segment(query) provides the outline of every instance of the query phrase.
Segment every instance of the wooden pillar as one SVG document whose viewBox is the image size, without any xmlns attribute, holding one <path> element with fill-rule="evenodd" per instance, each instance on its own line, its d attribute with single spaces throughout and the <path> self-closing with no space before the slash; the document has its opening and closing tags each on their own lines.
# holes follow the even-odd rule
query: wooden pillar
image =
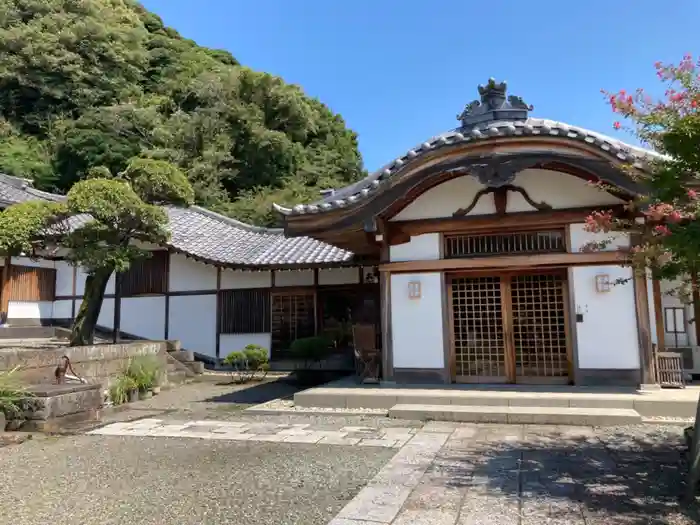
<svg viewBox="0 0 700 525">
<path fill-rule="evenodd" d="M 639 342 L 640 364 L 641 374 L 640 383 L 643 385 L 651 385 L 656 384 L 656 379 L 654 375 L 653 351 L 651 339 L 651 329 L 649 311 L 647 279 L 646 272 L 635 272 L 633 277 L 635 300 L 635 305 Z"/>
<path fill-rule="evenodd" d="M 700 345 L 700 284 L 696 275 L 691 278 L 692 288 L 692 294 L 693 316 L 693 322 L 695 333 L 695 339 L 696 345 Z"/>
<path fill-rule="evenodd" d="M 113 342 L 117 344 L 120 340 L 121 309 L 121 273 L 115 271 L 115 282 L 114 305 L 113 332 Z"/>
<path fill-rule="evenodd" d="M 165 278 L 165 303 L 164 308 L 165 312 L 164 325 L 164 339 L 167 340 L 169 339 L 169 324 L 170 302 L 170 288 L 169 284 L 171 259 L 172 254 L 169 250 L 166 261 Z"/>
<path fill-rule="evenodd" d="M 1 320 L 4 324 L 8 321 L 10 297 L 11 291 L 11 256 L 6 256 L 4 262 L 2 277 L 2 288 L 0 294 L 0 299 L 1 303 L 0 308 L 0 314 Z"/>
<path fill-rule="evenodd" d="M 221 308 L 221 299 L 220 295 L 221 285 L 221 267 L 217 265 L 216 286 L 216 305 L 215 309 L 216 317 L 216 326 L 215 349 L 215 353 L 218 365 L 220 356 L 220 346 L 221 324 L 221 318 L 220 314 Z"/>
<path fill-rule="evenodd" d="M 393 369 L 393 350 L 392 337 L 391 314 L 391 272 L 379 272 L 381 321 L 382 347 L 382 379 L 385 381 L 392 381 L 394 376 Z M 390 261 L 390 248 L 387 228 L 383 220 L 380 224 L 380 229 L 382 236 L 380 251 L 380 263 L 386 263 Z"/>
<path fill-rule="evenodd" d="M 319 272 L 319 268 L 313 268 L 313 293 L 314 315 L 314 335 L 317 336 L 319 335 L 319 328 L 321 325 L 320 314 L 318 306 L 318 294 Z"/>
<path fill-rule="evenodd" d="M 652 287 L 654 310 L 654 316 L 657 338 L 657 352 L 665 352 L 665 333 L 664 316 L 661 289 L 661 282 L 657 279 L 653 279 L 652 283 Z"/>
</svg>

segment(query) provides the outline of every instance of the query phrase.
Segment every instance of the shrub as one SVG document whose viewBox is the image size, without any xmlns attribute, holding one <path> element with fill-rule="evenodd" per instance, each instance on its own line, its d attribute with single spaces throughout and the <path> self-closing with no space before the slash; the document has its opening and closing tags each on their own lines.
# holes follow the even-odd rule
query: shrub
<svg viewBox="0 0 700 525">
<path fill-rule="evenodd" d="M 304 361 L 304 368 L 310 368 L 314 363 L 318 363 L 329 356 L 331 349 L 332 342 L 326 337 L 318 336 L 296 339 L 291 345 L 290 350 L 294 357 Z"/>
<path fill-rule="evenodd" d="M 0 412 L 2 412 L 10 419 L 19 417 L 23 411 L 23 402 L 28 398 L 33 396 L 22 383 L 16 375 L 20 367 L 15 367 L 14 369 L 0 372 Z"/>
<path fill-rule="evenodd" d="M 126 369 L 124 375 L 132 379 L 140 391 L 145 391 L 151 388 L 158 382 L 161 371 L 161 366 L 154 356 L 148 355 L 146 356 L 140 356 L 130 360 Z"/>
<path fill-rule="evenodd" d="M 138 388 L 138 383 L 134 378 L 122 373 L 111 386 L 109 390 L 109 395 L 114 405 L 119 405 L 128 401 L 130 391 Z"/>
<path fill-rule="evenodd" d="M 268 351 L 260 345 L 249 344 L 241 351 L 234 351 L 227 355 L 223 362 L 233 368 L 232 374 L 233 380 L 242 383 L 254 379 L 257 373 L 263 374 L 258 380 L 263 380 L 269 369 L 269 364 Z"/>
</svg>

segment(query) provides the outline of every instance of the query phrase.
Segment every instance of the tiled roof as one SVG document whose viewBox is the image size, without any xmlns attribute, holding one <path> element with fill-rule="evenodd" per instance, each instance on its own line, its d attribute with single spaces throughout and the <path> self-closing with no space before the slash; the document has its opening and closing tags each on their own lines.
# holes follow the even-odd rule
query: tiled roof
<svg viewBox="0 0 700 525">
<path fill-rule="evenodd" d="M 292 267 L 346 265 L 352 264 L 353 253 L 308 237 L 286 238 L 282 229 L 258 228 L 195 206 L 187 208 L 167 207 L 171 236 L 169 247 L 192 258 L 208 263 L 231 267 Z M 60 200 L 65 197 L 40 191 L 31 187 L 29 182 L 0 173 L 0 207 L 31 200 Z M 72 218 L 71 223 L 76 226 L 84 222 L 86 216 Z"/>
<path fill-rule="evenodd" d="M 642 169 L 650 159 L 662 158 L 661 154 L 631 145 L 594 131 L 556 121 L 529 117 L 532 107 L 525 104 L 520 97 L 506 96 L 506 84 L 489 79 L 487 84 L 478 88 L 481 99 L 469 104 L 458 118 L 462 124 L 459 128 L 438 135 L 416 146 L 359 182 L 338 190 L 314 204 L 302 204 L 289 208 L 273 204 L 275 210 L 283 215 L 315 214 L 349 206 L 369 197 L 388 185 L 388 180 L 413 160 L 442 148 L 503 137 L 540 136 L 559 137 L 565 140 L 580 141 L 594 146 Z"/>
</svg>

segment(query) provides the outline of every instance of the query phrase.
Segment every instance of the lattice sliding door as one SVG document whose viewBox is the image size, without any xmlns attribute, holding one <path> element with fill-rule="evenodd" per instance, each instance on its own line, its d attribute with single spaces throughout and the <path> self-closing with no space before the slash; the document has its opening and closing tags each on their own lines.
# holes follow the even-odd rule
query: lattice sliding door
<svg viewBox="0 0 700 525">
<path fill-rule="evenodd" d="M 565 383 L 569 381 L 568 324 L 566 281 L 562 274 L 538 274 L 518 275 L 504 274 L 499 276 L 469 277 L 453 276 L 450 281 L 453 339 L 453 374 L 457 382 L 478 383 L 516 382 L 521 383 Z"/>
<path fill-rule="evenodd" d="M 454 366 L 456 370 L 456 381 L 461 382 L 507 382 L 506 347 L 504 331 L 502 304 L 501 281 L 500 277 L 460 277 L 452 279 L 451 283 L 453 327 L 454 331 Z"/>
<path fill-rule="evenodd" d="M 511 281 L 511 289 L 516 383 L 568 383 L 569 367 L 567 341 L 565 291 L 566 282 L 563 276 L 554 274 L 522 275 L 514 276 Z"/>
</svg>

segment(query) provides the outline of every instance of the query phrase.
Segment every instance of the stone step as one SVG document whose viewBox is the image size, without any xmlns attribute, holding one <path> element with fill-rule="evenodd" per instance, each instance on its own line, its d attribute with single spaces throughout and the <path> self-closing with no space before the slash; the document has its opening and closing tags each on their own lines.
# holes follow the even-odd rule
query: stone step
<svg viewBox="0 0 700 525">
<path fill-rule="evenodd" d="M 607 426 L 637 424 L 642 423 L 642 418 L 638 412 L 632 409 L 608 408 L 583 408 L 532 406 L 494 406 L 397 404 L 389 409 L 389 417 L 400 419 L 484 423 L 578 425 L 585 426 Z"/>
<path fill-rule="evenodd" d="M 185 350 L 178 350 L 176 351 L 170 351 L 169 354 L 176 359 L 181 362 L 185 363 L 194 362 L 195 358 L 194 357 L 194 352 Z"/>
</svg>

